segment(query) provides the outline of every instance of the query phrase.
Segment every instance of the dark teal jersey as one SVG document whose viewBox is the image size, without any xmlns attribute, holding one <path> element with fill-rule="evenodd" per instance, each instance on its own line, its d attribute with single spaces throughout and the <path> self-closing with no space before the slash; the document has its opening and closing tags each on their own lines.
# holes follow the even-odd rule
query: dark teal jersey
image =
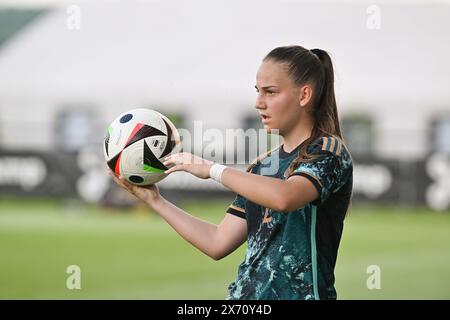
<svg viewBox="0 0 450 320">
<path fill-rule="evenodd" d="M 259 161 L 253 166 L 252 173 L 284 179 L 297 175 L 303 176 L 311 181 L 318 190 L 319 196 L 316 200 L 292 212 L 278 212 L 252 202 L 238 195 L 226 212 L 246 219 L 248 231 L 246 257 L 239 267 L 236 280 L 230 284 L 227 299 L 336 299 L 334 270 L 345 217 L 350 202 L 352 191 L 352 161 L 348 151 L 338 138 L 332 137 L 321 137 L 308 146 L 309 152 L 319 158 L 309 162 L 301 163 L 287 178 L 285 173 L 291 163 L 297 157 L 300 146 L 287 154 L 281 146 Z"/>
</svg>

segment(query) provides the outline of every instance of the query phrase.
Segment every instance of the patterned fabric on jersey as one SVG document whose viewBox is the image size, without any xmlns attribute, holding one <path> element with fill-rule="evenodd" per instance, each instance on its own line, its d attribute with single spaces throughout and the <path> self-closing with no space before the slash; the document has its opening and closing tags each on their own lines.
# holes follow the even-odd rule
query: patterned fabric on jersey
<svg viewBox="0 0 450 320">
<path fill-rule="evenodd" d="M 286 178 L 285 173 L 291 163 L 297 156 L 300 145 L 290 153 L 286 153 L 281 146 L 256 163 L 251 170 L 251 173 L 284 179 L 297 175 L 308 178 L 318 190 L 319 196 L 315 201 L 290 212 L 279 212 L 256 204 L 238 195 L 226 212 L 246 219 L 248 232 L 246 257 L 239 267 L 236 280 L 229 286 L 227 299 L 336 299 L 336 291 L 334 287 L 334 269 L 345 216 L 350 202 L 352 190 L 352 162 L 349 152 L 338 138 L 329 136 L 319 138 L 308 146 L 308 151 L 318 158 L 306 163 L 302 163 Z"/>
</svg>

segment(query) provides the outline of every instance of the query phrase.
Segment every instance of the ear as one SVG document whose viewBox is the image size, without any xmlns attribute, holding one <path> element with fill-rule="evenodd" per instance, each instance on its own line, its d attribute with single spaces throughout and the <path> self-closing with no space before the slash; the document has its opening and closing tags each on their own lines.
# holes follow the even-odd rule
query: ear
<svg viewBox="0 0 450 320">
<path fill-rule="evenodd" d="M 313 90 L 311 85 L 307 84 L 302 86 L 301 86 L 299 90 L 299 103 L 301 107 L 304 107 L 308 105 L 310 101 L 312 101 Z"/>
</svg>

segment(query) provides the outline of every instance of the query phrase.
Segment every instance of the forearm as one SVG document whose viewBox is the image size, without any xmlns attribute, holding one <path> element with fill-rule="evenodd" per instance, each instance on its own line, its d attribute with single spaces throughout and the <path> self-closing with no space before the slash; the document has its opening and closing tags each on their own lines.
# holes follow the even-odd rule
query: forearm
<svg viewBox="0 0 450 320">
<path fill-rule="evenodd" d="M 161 197 L 160 200 L 154 202 L 151 206 L 180 236 L 204 253 L 214 259 L 217 257 L 217 247 L 215 244 L 215 239 L 217 228 L 217 226 L 208 222 L 195 217 L 186 212 L 165 199 Z"/>
<path fill-rule="evenodd" d="M 245 198 L 253 202 L 263 206 L 269 208 L 282 212 L 285 207 L 285 202 L 287 190 L 284 180 L 268 177 L 266 177 L 250 173 L 237 170 L 233 168 L 227 167 L 222 174 L 221 181 L 224 186 L 239 194 Z"/>
</svg>

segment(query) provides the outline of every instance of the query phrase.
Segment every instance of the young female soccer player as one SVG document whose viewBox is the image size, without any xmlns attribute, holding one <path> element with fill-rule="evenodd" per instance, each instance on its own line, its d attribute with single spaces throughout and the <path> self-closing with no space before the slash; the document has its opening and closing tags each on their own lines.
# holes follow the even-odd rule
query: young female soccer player
<svg viewBox="0 0 450 320">
<path fill-rule="evenodd" d="M 227 256 L 247 240 L 247 253 L 245 259 L 239 267 L 236 280 L 228 287 L 228 299 L 336 299 L 334 269 L 345 216 L 350 202 L 352 190 L 352 160 L 342 138 L 334 92 L 334 74 L 331 59 L 325 51 L 318 49 L 309 50 L 299 46 L 276 47 L 263 60 L 256 77 L 256 107 L 267 132 L 277 129 L 283 140 L 283 145 L 260 157 L 244 172 L 205 160 L 188 153 L 179 153 L 168 157 L 164 163 L 171 168 L 166 172 L 185 171 L 203 179 L 212 178 L 237 194 L 221 223 L 215 225 L 191 216 L 162 197 L 155 185 L 144 188 L 129 184 L 122 178 L 113 176 L 116 183 L 144 201 L 174 228 L 182 237 L 207 255 L 217 260 Z M 264 168 L 273 164 L 277 160 L 278 172 L 264 176 Z"/>
</svg>

